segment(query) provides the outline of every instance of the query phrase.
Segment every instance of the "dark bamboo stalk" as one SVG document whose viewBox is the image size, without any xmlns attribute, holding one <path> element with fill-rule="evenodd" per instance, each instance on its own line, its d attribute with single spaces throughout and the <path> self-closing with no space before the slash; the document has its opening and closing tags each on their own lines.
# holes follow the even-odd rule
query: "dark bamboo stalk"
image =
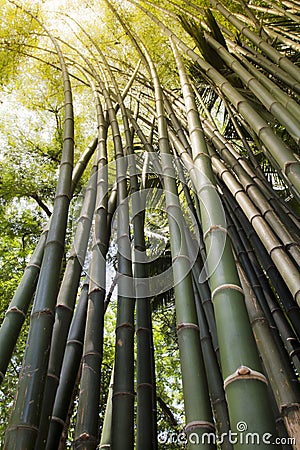
<svg viewBox="0 0 300 450">
<path fill-rule="evenodd" d="M 107 126 L 105 121 L 102 107 L 94 86 L 92 85 L 95 101 L 98 127 L 97 176 L 97 189 L 95 213 L 95 222 L 92 248 L 91 265 L 89 275 L 89 285 L 88 304 L 83 353 L 82 372 L 81 376 L 78 409 L 74 445 L 75 449 L 95 449 L 98 443 L 99 420 L 100 381 L 103 346 L 103 330 L 104 306 L 106 278 L 106 255 L 108 248 L 107 211 L 108 201 L 108 181 L 107 158 Z"/>
<path fill-rule="evenodd" d="M 58 448 L 60 438 L 66 422 L 69 408 L 81 361 L 86 321 L 86 317 L 88 298 L 88 280 L 86 280 L 82 288 L 81 293 L 69 332 L 61 372 L 60 382 L 57 389 L 46 445 L 46 450 L 52 450 Z"/>
<path fill-rule="evenodd" d="M 195 299 L 198 319 L 200 334 L 201 346 L 203 354 L 207 377 L 210 396 L 215 419 L 218 436 L 225 436 L 221 445 L 220 446 L 222 450 L 232 450 L 233 446 L 229 439 L 229 432 L 230 426 L 228 409 L 224 389 L 222 376 L 216 355 L 212 343 L 211 335 L 210 335 L 201 299 L 198 293 L 198 280 L 194 277 L 193 282 Z"/>
<path fill-rule="evenodd" d="M 222 189 L 234 213 L 240 222 L 248 238 L 260 261 L 262 266 L 270 279 L 273 286 L 281 301 L 285 311 L 297 335 L 300 336 L 300 314 L 299 309 L 279 272 L 276 267 L 271 258 L 262 244 L 259 238 L 238 204 L 235 199 L 231 196 L 230 192 L 225 185 L 222 185 Z"/>
<path fill-rule="evenodd" d="M 259 266 L 253 251 L 248 244 L 247 249 L 244 244 L 247 244 L 244 232 L 241 228 L 236 228 L 234 223 L 235 219 L 228 205 L 228 214 L 227 218 L 229 231 L 235 252 L 243 269 L 259 303 L 268 321 L 271 330 L 273 334 L 273 339 L 276 341 L 278 349 L 282 348 L 283 343 L 287 349 L 290 357 L 291 351 L 294 357 L 293 360 L 297 369 L 299 368 L 299 354 L 297 358 L 297 349 L 300 350 L 299 343 L 293 331 L 289 325 L 268 284 L 265 279 L 264 274 Z M 286 366 L 290 366 L 290 362 L 287 358 L 287 352 L 282 356 L 286 361 Z M 280 334 L 282 340 L 280 340 Z"/>
<path fill-rule="evenodd" d="M 300 390 L 298 381 L 290 366 L 285 363 L 271 333 L 268 323 L 258 302 L 243 272 L 241 272 L 241 279 L 243 283 L 247 308 L 261 356 L 279 409 L 284 419 L 285 424 L 290 437 L 295 438 L 295 443 L 294 448 L 297 449 L 297 442 L 300 438 L 300 406 L 299 402 L 300 396 Z"/>
</svg>

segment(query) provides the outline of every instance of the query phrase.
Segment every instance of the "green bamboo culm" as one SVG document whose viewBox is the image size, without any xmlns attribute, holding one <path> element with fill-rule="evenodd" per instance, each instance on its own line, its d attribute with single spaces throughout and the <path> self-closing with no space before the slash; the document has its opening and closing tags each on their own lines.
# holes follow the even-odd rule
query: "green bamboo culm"
<svg viewBox="0 0 300 450">
<path fill-rule="evenodd" d="M 25 351 L 14 407 L 7 430 L 4 445 L 4 449 L 19 449 L 34 448 L 37 435 L 48 362 L 51 338 L 54 319 L 54 311 L 58 290 L 61 264 L 63 256 L 69 205 L 71 195 L 74 145 L 74 121 L 71 86 L 68 72 L 62 52 L 56 41 L 46 28 L 42 26 L 50 38 L 56 50 L 61 66 L 64 89 L 64 132 L 62 156 L 52 216 L 44 252 L 42 264 L 31 316 L 30 328 Z M 38 342 L 39 346 L 34 345 Z"/>
<path fill-rule="evenodd" d="M 19 335 L 26 317 L 27 312 L 33 297 L 37 284 L 44 252 L 45 245 L 48 231 L 46 230 L 41 236 L 36 248 L 33 253 L 29 263 L 26 268 L 23 276 L 10 304 L 6 312 L 5 317 L 1 325 L 0 332 L 0 347 L 1 351 L 0 356 L 0 385 L 4 378 Z"/>
<path fill-rule="evenodd" d="M 95 206 L 97 172 L 94 166 L 87 188 L 82 208 L 74 238 L 74 243 L 66 267 L 57 299 L 55 318 L 52 337 L 48 368 L 41 413 L 38 438 L 36 444 L 36 449 L 40 450 L 45 447 L 52 410 L 59 381 L 61 368 L 69 329 L 73 314 L 82 270 L 84 264 L 89 238 L 91 225 Z"/>
<path fill-rule="evenodd" d="M 101 437 L 99 445 L 99 449 L 105 449 L 110 450 L 111 448 L 112 436 L 112 405 L 113 387 L 114 373 L 114 369 L 112 369 L 110 382 L 107 399 L 106 402 L 106 406 L 102 429 L 101 432 Z"/>
<path fill-rule="evenodd" d="M 268 398 L 267 381 L 262 371 L 256 346 L 250 325 L 238 276 L 227 233 L 224 212 L 218 200 L 208 151 L 204 140 L 204 136 L 192 89 L 184 66 L 175 43 L 170 40 L 178 68 L 185 103 L 194 162 L 197 172 L 197 192 L 200 202 L 202 226 L 207 253 L 207 261 L 217 326 L 218 338 L 220 347 L 221 365 L 230 418 L 231 429 L 235 430 L 239 422 L 244 421 L 250 432 L 276 434 L 274 419 L 270 413 L 270 407 Z M 235 448 L 242 449 L 244 444 L 237 443 Z M 244 405 L 249 404 L 251 399 L 251 407 L 245 410 Z M 234 345 L 235 352 L 231 352 Z M 212 209 L 209 205 L 214 205 Z"/>
<path fill-rule="evenodd" d="M 215 444 L 205 440 L 205 435 L 214 432 L 214 428 L 203 359 L 201 349 L 199 331 L 190 272 L 188 254 L 184 231 L 184 227 L 175 180 L 175 173 L 168 140 L 167 127 L 162 91 L 155 67 L 150 57 L 144 49 L 154 86 L 156 106 L 156 112 L 158 120 L 159 142 L 164 183 L 166 207 L 168 216 L 173 267 L 177 329 L 181 365 L 185 406 L 186 424 L 185 430 L 189 438 L 193 433 L 197 441 L 188 443 L 188 448 L 215 449 Z"/>
</svg>

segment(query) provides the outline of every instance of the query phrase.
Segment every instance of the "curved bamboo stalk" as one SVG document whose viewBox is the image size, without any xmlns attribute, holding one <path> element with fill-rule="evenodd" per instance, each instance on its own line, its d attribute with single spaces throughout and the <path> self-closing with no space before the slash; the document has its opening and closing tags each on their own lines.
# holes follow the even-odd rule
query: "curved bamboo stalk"
<svg viewBox="0 0 300 450">
<path fill-rule="evenodd" d="M 111 101 L 110 96 L 103 82 L 97 77 L 100 86 L 106 102 L 110 123 L 112 128 L 115 153 L 117 176 L 118 214 L 118 270 L 120 274 L 118 281 L 119 292 L 118 297 L 118 311 L 116 337 L 115 371 L 114 380 L 113 411 L 112 423 L 113 433 L 113 445 L 117 449 L 131 449 L 133 442 L 133 406 L 134 402 L 133 385 L 134 378 L 133 349 L 133 344 L 134 300 L 132 296 L 132 273 L 130 253 L 130 246 L 128 233 L 129 229 L 129 219 L 128 208 L 126 200 L 127 194 L 126 169 L 124 158 L 121 138 L 116 113 Z M 126 376 L 124 376 L 123 369 L 127 365 Z M 77 434 L 79 443 L 79 439 L 80 435 Z M 126 441 L 123 440 L 126 435 Z"/>
<path fill-rule="evenodd" d="M 33 448 L 36 440 L 43 394 L 46 373 L 49 354 L 54 315 L 54 310 L 58 288 L 61 262 L 63 256 L 65 236 L 71 192 L 74 146 L 74 122 L 71 86 L 68 72 L 62 52 L 58 44 L 51 34 L 41 23 L 38 19 L 29 13 L 45 30 L 52 42 L 59 58 L 62 71 L 65 98 L 64 107 L 65 111 L 63 144 L 61 164 L 54 203 L 54 207 L 45 248 L 44 255 L 31 316 L 31 323 L 23 363 L 15 405 L 6 434 L 5 446 L 17 448 Z M 40 346 L 36 349 L 34 342 L 39 342 Z"/>
<path fill-rule="evenodd" d="M 26 315 L 35 291 L 39 275 L 44 252 L 45 245 L 47 238 L 48 230 L 46 229 L 42 234 L 26 268 L 24 274 L 7 310 L 0 329 L 0 346 L 1 350 L 0 361 L 0 385 L 4 378 L 19 335 L 26 317 Z"/>
<path fill-rule="evenodd" d="M 246 37 L 258 47 L 272 60 L 281 67 L 288 73 L 297 81 L 300 82 L 300 71 L 298 67 L 290 61 L 290 60 L 275 49 L 263 39 L 256 34 L 243 24 L 239 19 L 217 0 L 210 0 L 210 3 L 233 25 Z"/>
<path fill-rule="evenodd" d="M 169 222 L 173 263 L 173 273 L 174 277 L 176 310 L 178 325 L 178 334 L 182 371 L 186 418 L 187 422 L 186 429 L 188 434 L 192 432 L 197 433 L 201 441 L 202 434 L 212 429 L 212 420 L 201 352 L 199 352 L 200 346 L 195 307 L 193 296 L 191 280 L 189 276 L 186 245 L 181 224 L 181 216 L 173 170 L 170 159 L 170 153 L 167 132 L 166 119 L 164 111 L 162 91 L 156 70 L 150 57 L 140 40 L 136 43 L 136 37 L 132 37 L 136 44 L 142 47 L 153 82 L 156 99 L 156 106 L 159 134 L 159 146 L 161 155 L 167 208 Z M 127 32 L 130 32 L 115 10 L 113 11 Z M 215 448 L 205 442 L 200 448 L 207 449 Z M 191 345 L 186 345 L 186 339 Z"/>
<path fill-rule="evenodd" d="M 298 145 L 300 142 L 300 125 L 297 117 L 297 119 L 284 108 L 280 102 L 276 100 L 270 91 L 266 88 L 241 65 L 227 50 L 212 37 L 208 33 L 204 32 L 205 38 L 212 48 L 216 50 L 218 54 L 223 60 L 238 76 L 243 82 L 255 95 L 266 108 L 286 129 Z"/>
<path fill-rule="evenodd" d="M 79 181 L 87 166 L 87 165 L 95 151 L 97 147 L 98 143 L 98 137 L 96 137 L 87 147 L 78 160 L 74 168 L 72 176 L 72 194 L 73 194 L 77 186 Z"/>
<path fill-rule="evenodd" d="M 153 388 L 152 369 L 153 365 L 151 348 L 152 338 L 152 329 L 150 299 L 147 294 L 146 273 L 146 250 L 144 232 L 144 225 L 145 205 L 143 205 L 143 193 L 139 191 L 137 172 L 133 150 L 133 136 L 130 131 L 129 124 L 129 118 L 120 92 L 115 77 L 110 69 L 105 57 L 97 45 L 98 51 L 102 58 L 108 71 L 117 95 L 118 102 L 121 110 L 125 134 L 126 145 L 125 154 L 128 155 L 128 164 L 131 186 L 132 216 L 134 235 L 134 261 L 133 268 L 134 272 L 136 304 L 136 331 L 137 353 L 137 422 L 136 443 L 137 449 L 150 450 L 156 446 L 155 442 L 157 438 L 154 434 L 153 399 Z"/>
<path fill-rule="evenodd" d="M 225 183 L 220 184 L 225 197 L 230 204 L 231 208 L 241 224 L 253 249 L 254 248 L 262 266 L 270 279 L 275 291 L 278 295 L 286 313 L 298 337 L 300 336 L 300 318 L 299 307 L 294 300 L 291 294 L 278 270 L 264 246 L 262 244 L 253 227 L 237 202 L 231 194 Z"/>
<path fill-rule="evenodd" d="M 276 237 L 271 229 L 262 216 L 241 187 L 237 180 L 232 175 L 218 157 L 212 156 L 212 161 L 213 167 L 217 174 L 221 178 L 231 191 L 235 198 L 247 217 L 271 257 L 278 270 L 281 274 L 294 298 L 296 302 L 300 305 L 300 291 L 299 274 L 298 270 L 293 263 L 288 257 L 281 243 Z"/>
<path fill-rule="evenodd" d="M 217 71 L 208 63 L 198 56 L 192 49 L 187 46 L 167 27 L 158 19 L 134 0 L 129 0 L 139 8 L 157 24 L 185 53 L 189 57 L 198 64 L 207 77 L 213 82 L 232 103 L 239 112 L 248 122 L 277 162 L 279 165 L 284 175 L 288 177 L 294 186 L 300 196 L 300 162 L 293 154 L 289 148 L 276 136 L 266 122 L 262 118 L 250 105 L 242 95 Z"/>
</svg>

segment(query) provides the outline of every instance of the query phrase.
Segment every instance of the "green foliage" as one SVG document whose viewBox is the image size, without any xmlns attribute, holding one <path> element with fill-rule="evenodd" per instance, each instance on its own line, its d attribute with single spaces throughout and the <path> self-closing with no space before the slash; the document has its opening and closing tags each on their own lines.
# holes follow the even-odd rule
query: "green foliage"
<svg viewBox="0 0 300 450">
<path fill-rule="evenodd" d="M 16 77 L 20 64 L 24 59 L 24 53 L 31 53 L 27 46 L 34 44 L 36 38 L 35 34 L 37 29 L 37 23 L 29 16 L 25 13 L 20 8 L 16 8 L 13 4 L 6 0 L 1 0 L 0 7 L 0 18 L 1 22 L 0 39 L 0 84 L 3 85 L 12 80 L 11 77 Z"/>
</svg>

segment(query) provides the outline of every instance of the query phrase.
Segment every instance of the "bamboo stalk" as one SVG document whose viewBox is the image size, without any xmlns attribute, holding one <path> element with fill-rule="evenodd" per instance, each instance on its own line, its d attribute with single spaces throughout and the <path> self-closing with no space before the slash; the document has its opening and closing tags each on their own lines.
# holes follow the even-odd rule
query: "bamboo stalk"
<svg viewBox="0 0 300 450">
<path fill-rule="evenodd" d="M 91 177 L 87 187 L 77 228 L 75 234 L 73 247 L 67 263 L 57 300 L 55 319 L 53 330 L 46 383 L 44 391 L 43 404 L 40 416 L 39 433 L 36 444 L 36 449 L 40 450 L 45 447 L 52 410 L 59 381 L 62 362 L 69 329 L 73 313 L 82 270 L 84 264 L 95 205 L 96 195 L 96 188 L 97 174 L 95 166 L 91 173 Z"/>
<path fill-rule="evenodd" d="M 201 69 L 210 80 L 221 89 L 222 93 L 229 99 L 242 116 L 244 116 L 279 165 L 282 171 L 290 180 L 300 195 L 300 163 L 290 150 L 273 132 L 266 122 L 262 118 L 250 105 L 248 101 L 217 71 L 207 62 L 197 55 L 192 49 L 187 46 L 167 27 L 158 19 L 134 0 L 129 1 L 134 4 L 144 12 L 165 32 L 167 36 L 171 37 L 174 41 L 181 49 L 188 56 L 199 65 Z"/>
<path fill-rule="evenodd" d="M 300 141 L 300 126 L 299 122 L 287 109 L 282 106 L 280 102 L 276 100 L 270 91 L 266 88 L 254 77 L 220 44 L 212 37 L 208 33 L 204 32 L 204 37 L 211 47 L 216 50 L 218 54 L 223 60 L 237 75 L 243 82 L 247 88 L 249 88 L 259 100 L 266 108 L 286 129 L 298 145 Z"/>
<path fill-rule="evenodd" d="M 82 288 L 78 304 L 70 328 L 62 365 L 60 381 L 56 393 L 46 445 L 46 450 L 51 450 L 58 447 L 61 435 L 67 419 L 68 412 L 82 357 L 84 335 L 85 331 L 87 306 L 88 300 L 88 280 L 86 280 Z"/>
<path fill-rule="evenodd" d="M 98 145 L 98 137 L 97 137 L 89 144 L 78 160 L 74 168 L 72 176 L 72 193 L 74 193 L 79 181 L 87 166 Z"/>
<path fill-rule="evenodd" d="M 240 267 L 239 267 L 244 290 L 247 308 L 252 324 L 257 344 L 265 366 L 279 409 L 283 417 L 288 432 L 291 437 L 295 439 L 294 449 L 297 450 L 297 442 L 300 437 L 300 403 L 299 405 L 300 391 L 298 381 L 292 372 L 290 366 L 286 366 L 279 351 L 272 337 L 269 326 L 252 290 L 248 283 L 244 273 Z"/>
<path fill-rule="evenodd" d="M 229 432 L 230 426 L 228 409 L 224 390 L 222 377 L 216 356 L 214 351 L 203 308 L 201 298 L 199 298 L 198 289 L 199 284 L 197 278 L 193 278 L 194 291 L 197 313 L 200 332 L 200 336 L 201 344 L 206 370 L 209 389 L 216 425 L 218 436 L 225 436 L 224 440 L 220 446 L 222 450 L 232 450 L 233 446 L 229 439 Z"/>
<path fill-rule="evenodd" d="M 291 62 L 288 58 L 284 56 L 270 45 L 265 40 L 258 36 L 253 32 L 238 19 L 225 7 L 217 0 L 210 0 L 210 3 L 233 25 L 246 37 L 264 52 L 267 56 L 281 67 L 288 73 L 297 81 L 300 82 L 300 72 L 296 65 Z"/>
<path fill-rule="evenodd" d="M 173 176 L 173 169 L 170 163 L 170 157 L 162 93 L 156 70 L 150 57 L 140 40 L 139 45 L 115 10 L 113 10 L 118 19 L 129 34 L 137 47 L 141 45 L 147 61 L 148 68 L 152 78 L 155 92 L 159 134 L 159 144 L 162 162 L 166 200 L 170 231 L 173 260 L 173 270 L 175 285 L 176 310 L 178 325 L 178 335 L 181 360 L 187 425 L 186 429 L 188 433 L 195 432 L 200 438 L 206 429 L 211 430 L 211 415 L 202 358 L 199 350 L 200 346 L 198 328 L 194 326 L 197 322 L 191 282 L 188 273 L 183 229 L 179 226 L 181 219 L 176 187 Z M 205 443 L 200 447 L 204 449 L 214 448 L 214 446 Z M 186 339 L 191 345 L 186 345 Z"/>
<path fill-rule="evenodd" d="M 241 53 L 248 59 L 252 60 L 252 62 L 258 65 L 279 80 L 283 81 L 283 83 L 290 87 L 293 91 L 293 93 L 298 94 L 300 93 L 300 83 L 295 81 L 292 77 L 274 63 L 273 63 L 261 54 L 245 44 L 241 47 L 236 44 L 232 44 L 231 40 L 230 45 L 237 53 Z"/>
<path fill-rule="evenodd" d="M 220 134 L 216 132 L 207 121 L 203 121 L 204 131 L 220 154 L 224 160 L 235 173 L 241 185 L 254 204 L 260 211 L 260 212 L 273 231 L 278 237 L 299 266 L 300 266 L 300 251 L 299 246 L 284 224 L 277 215 L 261 191 L 254 183 L 254 181 L 251 177 L 252 174 L 247 170 L 240 163 L 240 158 L 236 159 L 229 150 L 225 139 L 221 139 Z"/>
<path fill-rule="evenodd" d="M 242 380 L 228 384 L 225 380 L 230 380 L 235 372 L 240 375 L 239 364 L 252 369 L 247 369 L 247 373 L 251 373 L 251 370 L 260 371 L 260 363 L 248 318 L 233 257 L 225 228 L 223 213 L 215 188 L 210 160 L 204 139 L 201 125 L 192 90 L 176 45 L 171 40 L 171 45 L 178 68 L 189 127 L 193 159 L 198 171 L 197 193 L 200 201 L 201 215 L 205 243 L 207 250 L 207 260 L 215 312 L 220 349 L 222 372 L 224 380 L 231 424 L 232 428 L 243 417 L 248 424 L 255 430 L 275 430 L 272 417 L 258 417 L 250 411 L 245 412 L 242 397 L 246 403 L 251 398 L 252 406 L 257 400 L 257 409 L 264 411 L 264 415 L 268 415 L 268 396 L 265 384 L 254 380 Z M 233 343 L 235 339 L 235 349 L 234 356 L 228 343 Z M 224 323 L 231 323 L 231 328 L 227 329 Z M 240 335 L 239 342 L 236 341 L 236 334 Z M 231 329 L 234 323 L 235 329 Z M 238 443 L 237 448 L 241 447 Z"/>
<path fill-rule="evenodd" d="M 95 215 L 95 225 L 92 248 L 91 266 L 89 276 L 89 287 L 87 317 L 84 342 L 82 372 L 81 377 L 77 418 L 74 445 L 75 449 L 96 448 L 98 441 L 98 431 L 100 388 L 100 381 L 103 345 L 103 327 L 106 274 L 106 255 L 108 248 L 107 214 L 108 192 L 107 150 L 106 146 L 107 128 L 104 118 L 103 110 L 94 87 L 93 88 L 95 98 L 98 126 L 98 140 L 99 144 L 97 156 L 97 165 L 98 169 L 97 180 L 97 189 Z"/>
<path fill-rule="evenodd" d="M 242 209 L 231 195 L 229 190 L 224 183 L 222 189 L 227 199 L 230 203 L 235 215 L 237 216 L 253 248 L 257 254 L 260 261 L 281 301 L 285 311 L 298 337 L 300 336 L 300 318 L 299 307 L 295 302 L 283 279 L 268 253 L 243 212 Z"/>
<path fill-rule="evenodd" d="M 0 360 L 0 385 L 4 378 L 19 335 L 26 317 L 26 315 L 35 291 L 39 275 L 48 231 L 46 229 L 42 234 L 36 247 L 26 268 L 19 285 L 9 305 L 0 329 L 0 347 L 1 351 Z"/>
<path fill-rule="evenodd" d="M 106 404 L 106 408 L 105 413 L 102 429 L 100 442 L 99 447 L 99 449 L 106 449 L 110 450 L 111 449 L 112 437 L 112 404 L 113 388 L 114 372 L 114 368 L 113 368 L 111 373 L 111 377 Z"/>
<path fill-rule="evenodd" d="M 300 305 L 300 289 L 298 269 L 287 255 L 282 246 L 281 242 L 276 237 L 259 212 L 251 202 L 249 198 L 241 188 L 240 185 L 220 160 L 212 155 L 213 167 L 221 178 L 231 191 L 240 206 L 250 222 L 268 252 L 281 275 L 285 281 L 296 302 Z"/>
<path fill-rule="evenodd" d="M 60 269 L 64 248 L 64 244 L 71 190 L 74 146 L 74 124 L 71 87 L 69 76 L 63 55 L 55 39 L 43 26 L 55 47 L 62 70 L 65 100 L 64 105 L 65 110 L 63 146 L 61 164 L 54 203 L 54 207 L 44 252 L 44 255 L 31 316 L 31 323 L 15 402 L 15 406 L 6 432 L 5 447 L 23 448 L 34 447 L 36 440 L 46 374 L 54 316 L 54 310 L 58 288 Z M 35 345 L 37 341 L 39 345 L 37 349 Z M 41 24 L 38 19 L 34 17 Z"/>
<path fill-rule="evenodd" d="M 299 370 L 299 356 L 300 344 L 295 334 L 291 328 L 284 315 L 281 308 L 278 304 L 261 268 L 252 249 L 247 242 L 243 229 L 237 226 L 237 221 L 231 208 L 227 204 L 228 212 L 228 219 L 229 223 L 228 227 L 235 251 L 244 270 L 259 303 L 265 314 L 279 348 L 281 347 L 282 342 L 278 342 L 278 330 L 289 356 L 292 360 L 297 370 Z"/>
</svg>

